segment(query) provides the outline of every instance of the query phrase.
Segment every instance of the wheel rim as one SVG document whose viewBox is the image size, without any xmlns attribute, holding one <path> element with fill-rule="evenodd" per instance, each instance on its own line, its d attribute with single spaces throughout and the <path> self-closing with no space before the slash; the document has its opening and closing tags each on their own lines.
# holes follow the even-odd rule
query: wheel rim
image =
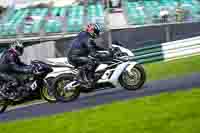
<svg viewBox="0 0 200 133">
<path fill-rule="evenodd" d="M 125 72 L 122 76 L 123 81 L 128 85 L 130 86 L 134 86 L 138 84 L 140 82 L 141 78 L 141 74 L 139 70 L 137 68 L 133 67 L 129 73 L 127 72 Z"/>
<path fill-rule="evenodd" d="M 74 94 L 76 89 L 70 90 L 71 91 L 65 90 L 64 89 L 64 88 L 67 84 L 71 82 L 71 80 L 63 80 L 65 79 L 61 80 L 57 83 L 57 87 L 56 87 L 59 94 L 59 96 L 61 96 L 65 98 L 72 97 Z"/>
<path fill-rule="evenodd" d="M 52 91 L 50 91 L 47 87 L 43 87 L 42 91 L 43 91 L 44 96 L 48 99 L 52 101 L 55 101 L 56 100 Z"/>
</svg>

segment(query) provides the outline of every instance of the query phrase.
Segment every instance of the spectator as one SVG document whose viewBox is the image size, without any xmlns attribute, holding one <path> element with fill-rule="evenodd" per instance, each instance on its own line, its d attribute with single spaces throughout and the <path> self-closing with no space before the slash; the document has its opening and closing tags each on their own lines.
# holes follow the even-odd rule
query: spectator
<svg viewBox="0 0 200 133">
<path fill-rule="evenodd" d="M 79 5 L 85 5 L 85 0 L 78 0 Z"/>
<path fill-rule="evenodd" d="M 104 8 L 105 10 L 107 8 L 108 4 L 109 1 L 107 0 L 103 0 Z"/>
<path fill-rule="evenodd" d="M 184 21 L 185 10 L 182 8 L 182 5 L 180 1 L 177 5 L 175 12 L 177 13 L 175 13 L 176 17 L 176 22 L 180 22 Z"/>
<path fill-rule="evenodd" d="M 162 23 L 167 23 L 168 21 L 169 16 L 169 12 L 167 8 L 162 8 L 160 12 L 160 16 Z"/>
<path fill-rule="evenodd" d="M 112 8 L 121 8 L 121 0 L 109 0 L 109 7 Z"/>
<path fill-rule="evenodd" d="M 0 16 L 2 17 L 3 14 L 6 10 L 7 9 L 1 6 L 0 7 Z"/>
</svg>

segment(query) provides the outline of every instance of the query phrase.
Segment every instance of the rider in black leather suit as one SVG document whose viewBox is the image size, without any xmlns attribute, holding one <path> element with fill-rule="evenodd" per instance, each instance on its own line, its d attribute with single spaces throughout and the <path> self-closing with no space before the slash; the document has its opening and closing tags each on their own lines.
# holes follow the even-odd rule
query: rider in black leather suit
<svg viewBox="0 0 200 133">
<path fill-rule="evenodd" d="M 19 57 L 20 56 L 23 54 L 24 47 L 23 44 L 17 41 L 15 42 L 14 42 L 8 50 L 5 50 L 1 56 L 0 61 L 0 76 L 3 81 L 7 82 L 5 89 L 6 88 L 14 88 L 18 86 L 18 82 L 16 78 L 10 74 L 17 73 L 25 73 L 23 74 L 33 73 L 33 69 L 31 65 L 27 65 L 22 62 L 21 61 Z"/>
<path fill-rule="evenodd" d="M 94 40 L 95 39 L 100 36 L 100 26 L 97 24 L 89 24 L 86 29 L 86 30 L 79 33 L 77 37 L 73 40 L 70 48 L 68 52 L 68 59 L 71 64 L 80 69 L 80 74 L 78 78 L 80 79 L 79 81 L 89 84 L 91 84 L 92 83 L 94 78 L 93 78 L 95 70 L 97 64 L 96 64 L 87 56 L 92 55 L 93 57 L 98 56 L 96 52 L 97 50 L 101 50 L 101 48 L 97 46 Z"/>
</svg>

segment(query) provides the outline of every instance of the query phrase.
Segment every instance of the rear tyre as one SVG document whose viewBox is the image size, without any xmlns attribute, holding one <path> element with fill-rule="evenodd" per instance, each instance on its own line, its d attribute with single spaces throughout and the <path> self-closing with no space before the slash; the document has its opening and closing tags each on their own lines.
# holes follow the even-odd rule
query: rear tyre
<svg viewBox="0 0 200 133">
<path fill-rule="evenodd" d="M 4 112 L 8 106 L 9 104 L 7 100 L 3 100 L 5 99 L 0 95 L 0 114 Z M 3 89 L 5 88 L 3 87 L 4 85 L 3 81 L 0 81 L 0 89 Z M 3 90 L 0 90 L 1 91 Z"/>
<path fill-rule="evenodd" d="M 141 89 L 141 88 L 145 82 L 146 80 L 146 74 L 144 69 L 142 65 L 138 64 L 137 64 L 131 69 L 131 73 L 129 73 L 126 71 L 124 71 L 121 75 L 119 79 L 119 81 L 122 87 L 123 87 L 128 90 L 136 90 Z"/>
<path fill-rule="evenodd" d="M 69 102 L 74 100 L 78 98 L 80 94 L 80 90 L 79 87 L 77 87 L 74 89 L 70 91 L 65 91 L 64 88 L 67 84 L 73 81 L 74 81 L 74 79 L 75 75 L 70 73 L 68 74 L 62 74 L 55 78 L 55 79 L 52 86 L 53 86 L 54 92 L 54 94 L 57 100 L 63 102 Z"/>
</svg>

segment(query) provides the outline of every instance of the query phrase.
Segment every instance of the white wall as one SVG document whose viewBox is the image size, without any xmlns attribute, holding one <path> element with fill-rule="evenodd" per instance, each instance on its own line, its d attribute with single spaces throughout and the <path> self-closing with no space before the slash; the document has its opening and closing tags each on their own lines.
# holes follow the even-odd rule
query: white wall
<svg viewBox="0 0 200 133">
<path fill-rule="evenodd" d="M 45 60 L 45 58 L 54 58 L 55 56 L 55 42 L 53 41 L 48 41 L 50 42 L 46 42 L 38 44 L 31 46 L 29 46 L 24 49 L 24 53 L 22 57 L 21 58 L 23 61 L 29 64 L 31 60 L 37 59 L 38 60 Z"/>
</svg>

